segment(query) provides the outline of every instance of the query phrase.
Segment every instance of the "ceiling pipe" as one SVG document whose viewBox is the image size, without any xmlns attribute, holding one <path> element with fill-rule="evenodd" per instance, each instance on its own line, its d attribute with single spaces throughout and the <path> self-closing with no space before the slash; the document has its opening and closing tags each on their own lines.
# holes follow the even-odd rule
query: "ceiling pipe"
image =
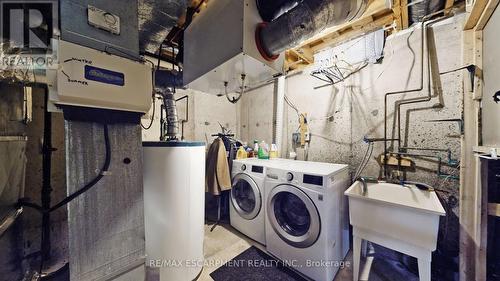
<svg viewBox="0 0 500 281">
<path fill-rule="evenodd" d="M 286 50 L 297 46 L 303 41 L 312 37 L 327 28 L 345 23 L 359 17 L 365 11 L 366 5 L 368 0 L 304 0 L 287 12 L 269 23 L 265 22 L 259 25 L 256 30 L 256 44 L 262 56 L 267 60 L 271 61 L 277 59 L 280 53 Z"/>
</svg>

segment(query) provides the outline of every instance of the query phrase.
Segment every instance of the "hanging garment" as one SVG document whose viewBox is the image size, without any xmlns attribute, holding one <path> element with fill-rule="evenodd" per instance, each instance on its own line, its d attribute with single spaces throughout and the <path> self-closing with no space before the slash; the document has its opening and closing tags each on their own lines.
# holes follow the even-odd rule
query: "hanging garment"
<svg viewBox="0 0 500 281">
<path fill-rule="evenodd" d="M 231 189 L 231 184 L 230 171 L 227 158 L 226 150 L 223 142 L 221 138 L 216 138 L 210 146 L 207 156 L 206 161 L 206 191 L 214 195 L 220 195 L 221 191 L 223 191 Z"/>
</svg>

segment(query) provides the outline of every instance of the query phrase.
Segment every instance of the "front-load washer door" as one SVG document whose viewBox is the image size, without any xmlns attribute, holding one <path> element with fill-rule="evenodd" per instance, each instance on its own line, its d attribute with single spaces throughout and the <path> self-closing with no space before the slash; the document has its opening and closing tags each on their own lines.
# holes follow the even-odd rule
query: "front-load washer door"
<svg viewBox="0 0 500 281">
<path fill-rule="evenodd" d="M 231 197 L 231 201 L 237 213 L 243 218 L 249 220 L 254 219 L 259 213 L 261 209 L 262 203 L 262 199 L 261 193 L 257 185 L 253 179 L 249 175 L 245 174 L 239 174 L 234 177 L 232 185 Z"/>
<path fill-rule="evenodd" d="M 319 214 L 316 207 L 311 199 L 302 191 L 298 188 L 293 186 L 284 184 L 274 187 L 271 191 L 267 200 L 267 212 L 270 223 L 275 232 L 288 244 L 298 248 L 305 248 L 310 246 L 315 243 L 319 236 L 321 228 L 321 223 Z"/>
</svg>

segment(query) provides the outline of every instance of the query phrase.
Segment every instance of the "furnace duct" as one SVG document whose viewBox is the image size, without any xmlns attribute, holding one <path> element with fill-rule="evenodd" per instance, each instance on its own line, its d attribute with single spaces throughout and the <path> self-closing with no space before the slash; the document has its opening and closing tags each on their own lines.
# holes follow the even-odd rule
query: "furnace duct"
<svg viewBox="0 0 500 281">
<path fill-rule="evenodd" d="M 281 5 L 264 4 L 265 1 L 257 1 L 259 9 L 264 9 L 271 7 L 271 11 L 259 10 L 260 14 L 265 16 L 264 20 L 268 19 L 272 19 L 272 21 L 261 24 L 256 32 L 257 44 L 261 53 L 266 59 L 271 60 L 275 58 L 282 52 L 286 50 L 297 46 L 303 41 L 317 34 L 327 28 L 345 23 L 359 17 L 365 11 L 367 0 L 304 0 L 285 13 L 274 19 L 272 15 L 282 9 L 298 1 L 278 1 Z M 268 0 L 267 2 L 276 2 Z"/>
<path fill-rule="evenodd" d="M 301 1 L 297 0 L 256 0 L 257 8 L 262 19 L 267 22 L 271 22 L 272 21 L 297 5 Z"/>
</svg>

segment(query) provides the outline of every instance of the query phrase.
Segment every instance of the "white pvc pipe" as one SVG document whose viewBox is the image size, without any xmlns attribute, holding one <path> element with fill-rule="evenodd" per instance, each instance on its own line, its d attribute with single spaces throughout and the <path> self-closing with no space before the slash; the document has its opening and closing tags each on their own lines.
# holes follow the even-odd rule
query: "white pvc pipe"
<svg viewBox="0 0 500 281">
<path fill-rule="evenodd" d="M 285 76 L 281 76 L 277 78 L 277 92 L 276 99 L 277 97 L 276 106 L 276 127 L 274 139 L 276 144 L 278 148 L 278 156 L 281 157 L 282 146 L 283 142 L 283 132 L 284 108 L 285 86 Z"/>
</svg>

